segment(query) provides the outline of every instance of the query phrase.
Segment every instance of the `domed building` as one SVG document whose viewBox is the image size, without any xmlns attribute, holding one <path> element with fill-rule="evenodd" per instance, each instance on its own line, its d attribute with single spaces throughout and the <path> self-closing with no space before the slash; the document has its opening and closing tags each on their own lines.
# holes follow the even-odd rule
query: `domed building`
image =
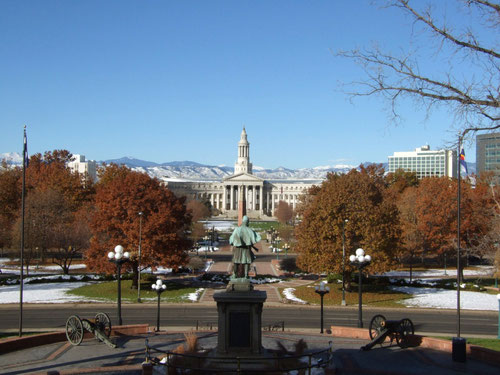
<svg viewBox="0 0 500 375">
<path fill-rule="evenodd" d="M 303 194 L 314 185 L 311 181 L 265 180 L 256 176 L 252 172 L 252 164 L 250 160 L 250 146 L 245 128 L 243 128 L 238 145 L 238 155 L 233 175 L 225 178 L 219 182 L 171 181 L 166 182 L 167 187 L 178 196 L 185 196 L 189 199 L 208 200 L 213 208 L 217 209 L 221 217 L 236 219 L 238 215 L 238 203 L 241 189 L 245 198 L 247 216 L 253 219 L 264 219 L 272 217 L 279 202 L 283 201 L 289 204 L 295 210 L 299 201 L 299 196 Z"/>
</svg>

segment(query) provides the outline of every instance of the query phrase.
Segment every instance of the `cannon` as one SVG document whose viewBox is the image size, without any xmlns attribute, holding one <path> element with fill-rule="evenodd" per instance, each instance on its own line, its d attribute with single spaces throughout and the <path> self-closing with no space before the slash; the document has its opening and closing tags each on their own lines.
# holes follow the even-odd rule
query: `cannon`
<svg viewBox="0 0 500 375">
<path fill-rule="evenodd" d="M 103 342 L 112 348 L 116 348 L 116 344 L 109 339 L 111 332 L 111 321 L 108 314 L 101 312 L 96 314 L 95 319 L 82 319 L 77 315 L 73 315 L 68 318 L 66 322 L 66 337 L 71 344 L 77 346 L 83 341 L 85 331 L 92 333 L 97 340 Z"/>
<path fill-rule="evenodd" d="M 369 331 L 371 342 L 360 348 L 363 350 L 369 350 L 377 344 L 381 344 L 385 341 L 386 337 L 390 337 L 391 345 L 395 339 L 397 344 L 400 348 L 407 348 L 410 344 L 410 336 L 414 334 L 414 326 L 411 320 L 407 318 L 399 320 L 388 320 L 382 315 L 376 315 L 370 320 Z"/>
</svg>

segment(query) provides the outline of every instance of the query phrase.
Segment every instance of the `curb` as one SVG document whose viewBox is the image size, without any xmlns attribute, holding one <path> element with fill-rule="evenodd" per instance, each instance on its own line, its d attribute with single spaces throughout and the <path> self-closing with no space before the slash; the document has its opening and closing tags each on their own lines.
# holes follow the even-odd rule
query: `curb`
<svg viewBox="0 0 500 375">
<path fill-rule="evenodd" d="M 420 347 L 452 353 L 452 342 L 453 341 L 418 335 L 413 335 L 411 342 L 413 346 L 420 346 Z M 500 365 L 500 353 L 497 351 L 470 344 L 466 344 L 466 353 L 467 357 L 477 360 L 487 362 L 496 365 Z M 334 337 L 344 337 L 371 340 L 370 338 L 368 329 L 337 326 L 331 326 L 331 335 Z M 387 342 L 390 339 L 386 339 Z"/>
<path fill-rule="evenodd" d="M 35 335 L 22 337 L 16 337 L 5 339 L 0 341 L 0 354 L 2 354 L 10 352 L 58 342 L 63 342 L 67 340 L 66 333 L 65 331 L 60 331 L 58 332 L 54 332 Z M 149 324 L 139 324 L 137 325 L 129 325 L 112 327 L 112 336 L 123 336 L 148 333 L 149 331 Z M 94 337 L 91 333 L 85 332 L 84 337 L 85 339 Z"/>
</svg>

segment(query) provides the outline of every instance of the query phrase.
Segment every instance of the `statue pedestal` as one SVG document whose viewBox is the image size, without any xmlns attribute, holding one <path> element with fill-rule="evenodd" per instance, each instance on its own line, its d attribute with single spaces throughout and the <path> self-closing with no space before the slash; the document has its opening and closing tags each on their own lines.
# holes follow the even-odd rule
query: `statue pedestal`
<svg viewBox="0 0 500 375">
<path fill-rule="evenodd" d="M 218 334 L 217 355 L 227 356 L 244 355 L 260 355 L 263 350 L 262 346 L 261 327 L 262 323 L 261 319 L 263 304 L 267 298 L 267 293 L 263 291 L 249 290 L 251 291 L 238 291 L 236 287 L 234 291 L 220 292 L 214 294 L 214 299 L 217 303 L 218 315 Z"/>
</svg>

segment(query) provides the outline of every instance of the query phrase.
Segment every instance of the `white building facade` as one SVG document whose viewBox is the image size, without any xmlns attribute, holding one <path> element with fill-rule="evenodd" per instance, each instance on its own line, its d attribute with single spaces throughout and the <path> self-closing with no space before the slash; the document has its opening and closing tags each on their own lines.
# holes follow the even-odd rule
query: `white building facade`
<svg viewBox="0 0 500 375">
<path fill-rule="evenodd" d="M 254 219 L 265 219 L 273 216 L 279 202 L 283 201 L 289 204 L 295 210 L 300 196 L 315 184 L 308 181 L 290 181 L 286 180 L 274 181 L 267 181 L 252 174 L 252 164 L 250 160 L 250 147 L 244 127 L 238 145 L 238 156 L 233 175 L 226 178 L 219 182 L 167 181 L 166 186 L 178 196 L 185 196 L 189 199 L 208 200 L 215 209 L 219 212 L 221 217 L 238 218 L 238 202 L 241 189 L 245 196 L 247 216 Z"/>
<path fill-rule="evenodd" d="M 410 152 L 396 152 L 391 156 L 388 157 L 388 172 L 393 174 L 396 170 L 401 169 L 407 171 L 416 172 L 417 178 L 434 177 L 441 177 L 446 176 L 452 178 L 457 178 L 457 155 L 456 151 L 450 150 L 431 150 L 429 145 L 427 145 Z"/>
<path fill-rule="evenodd" d="M 72 172 L 78 173 L 84 176 L 87 175 L 92 178 L 93 182 L 97 180 L 97 163 L 93 160 L 86 160 L 85 156 L 81 155 L 75 154 L 70 162 L 66 163 Z"/>
</svg>

